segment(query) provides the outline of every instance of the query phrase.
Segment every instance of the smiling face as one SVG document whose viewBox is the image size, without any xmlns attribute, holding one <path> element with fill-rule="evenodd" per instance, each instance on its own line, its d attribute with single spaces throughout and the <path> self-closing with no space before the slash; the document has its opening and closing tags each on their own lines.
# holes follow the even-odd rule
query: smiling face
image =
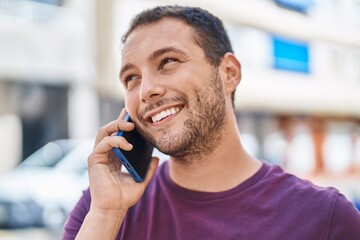
<svg viewBox="0 0 360 240">
<path fill-rule="evenodd" d="M 165 18 L 157 22 L 141 26 L 134 30 L 129 36 L 124 46 L 120 74 L 120 78 L 126 90 L 126 97 L 125 102 L 126 108 L 140 131 L 145 135 L 147 139 L 161 151 L 174 157 L 181 158 L 191 155 L 209 153 L 221 138 L 221 133 L 225 120 L 225 99 L 221 77 L 216 66 L 211 65 L 205 57 L 204 51 L 196 43 L 194 39 L 194 30 L 182 21 L 171 18 Z"/>
</svg>

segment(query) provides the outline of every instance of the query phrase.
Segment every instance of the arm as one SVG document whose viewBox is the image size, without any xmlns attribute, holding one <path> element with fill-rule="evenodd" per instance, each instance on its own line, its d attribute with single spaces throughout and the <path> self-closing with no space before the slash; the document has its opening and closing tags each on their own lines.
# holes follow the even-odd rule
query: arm
<svg viewBox="0 0 360 240">
<path fill-rule="evenodd" d="M 86 216 L 78 234 L 76 239 L 115 239 L 117 235 L 120 228 L 122 222 L 126 214 L 127 209 L 122 210 L 106 211 L 102 211 L 94 210 L 90 209 L 89 213 Z"/>
<path fill-rule="evenodd" d="M 128 209 L 136 203 L 140 199 L 156 170 L 158 163 L 158 158 L 153 158 L 151 163 L 145 180 L 140 183 L 135 182 L 129 174 L 121 172 L 121 162 L 115 156 L 112 150 L 113 147 L 118 147 L 127 151 L 132 149 L 132 145 L 127 142 L 123 137 L 115 136 L 119 130 L 129 131 L 134 128 L 133 123 L 124 122 L 125 111 L 123 110 L 119 118 L 103 127 L 99 131 L 96 138 L 94 149 L 88 159 L 89 182 L 90 186 L 91 200 L 90 208 L 84 219 L 77 235 L 75 239 L 114 239 L 117 235 L 123 220 Z"/>
</svg>

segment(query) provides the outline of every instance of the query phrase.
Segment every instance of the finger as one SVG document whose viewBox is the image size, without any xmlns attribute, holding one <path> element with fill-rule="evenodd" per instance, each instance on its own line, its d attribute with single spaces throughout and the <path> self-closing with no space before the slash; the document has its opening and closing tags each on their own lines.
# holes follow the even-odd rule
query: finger
<svg viewBox="0 0 360 240">
<path fill-rule="evenodd" d="M 125 108 L 124 107 L 121 111 L 119 116 L 118 119 L 124 119 L 127 112 Z"/>
<path fill-rule="evenodd" d="M 159 163 L 159 158 L 157 157 L 153 157 L 150 165 L 149 166 L 147 174 L 145 180 L 142 182 L 147 186 L 153 176 L 154 176 Z"/>
<path fill-rule="evenodd" d="M 95 144 L 95 146 L 104 138 L 108 136 L 110 136 L 122 130 L 125 131 L 129 131 L 133 130 L 135 126 L 133 123 L 127 122 L 123 120 L 119 119 L 117 119 L 100 128 L 96 137 Z"/>
<path fill-rule="evenodd" d="M 109 163 L 110 159 L 108 157 L 108 153 L 114 148 L 119 148 L 126 151 L 130 151 L 133 147 L 132 144 L 128 143 L 126 139 L 123 137 L 119 136 L 115 136 L 109 137 L 111 136 L 106 136 L 105 138 L 96 145 L 93 151 L 88 160 L 89 166 L 93 164 L 100 163 Z"/>
<path fill-rule="evenodd" d="M 118 117 L 118 121 L 120 118 L 121 120 L 125 119 L 126 113 L 127 115 L 127 110 L 124 108 L 123 108 L 120 113 Z M 112 133 L 111 136 L 113 136 L 117 135 L 118 134 L 116 133 L 120 131 L 120 127 L 117 132 Z"/>
</svg>

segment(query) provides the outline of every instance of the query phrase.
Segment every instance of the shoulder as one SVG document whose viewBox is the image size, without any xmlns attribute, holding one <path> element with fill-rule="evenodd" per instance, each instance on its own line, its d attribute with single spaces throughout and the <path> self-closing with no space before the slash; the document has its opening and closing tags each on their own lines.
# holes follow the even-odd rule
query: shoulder
<svg viewBox="0 0 360 240">
<path fill-rule="evenodd" d="M 337 198 L 332 212 L 332 217 L 330 225 L 329 239 L 360 239 L 360 212 L 355 208 L 354 204 L 346 199 L 345 196 L 340 193 Z"/>
<path fill-rule="evenodd" d="M 315 226 L 318 226 L 318 230 L 323 232 L 330 239 L 360 239 L 360 214 L 352 202 L 347 199 L 344 195 L 340 193 L 338 189 L 331 187 L 324 187 L 318 186 L 309 181 L 300 178 L 284 171 L 280 167 L 273 165 L 267 165 L 268 170 L 265 176 L 262 180 L 268 194 L 272 196 L 275 202 L 284 209 L 294 214 L 294 218 L 301 218 Z"/>
<path fill-rule="evenodd" d="M 267 170 L 265 175 L 262 180 L 264 184 L 271 186 L 273 190 L 281 191 L 284 194 L 293 194 L 296 196 L 302 196 L 306 198 L 311 198 L 315 196 L 330 199 L 334 202 L 337 198 L 339 192 L 336 188 L 330 187 L 324 187 L 318 186 L 310 181 L 299 177 L 289 173 L 285 171 L 280 167 L 276 165 L 272 165 L 265 163 Z"/>
<path fill-rule="evenodd" d="M 332 187 L 320 187 L 307 180 L 298 177 L 292 174 L 285 172 L 280 166 L 265 164 L 267 168 L 267 170 L 259 185 L 262 189 L 262 194 L 272 201 L 274 204 L 278 204 L 284 208 L 291 210 L 291 212 L 299 214 L 304 217 L 313 218 L 312 214 L 316 212 L 317 214 L 317 218 L 330 219 L 333 210 L 339 195 L 339 191 Z"/>
</svg>

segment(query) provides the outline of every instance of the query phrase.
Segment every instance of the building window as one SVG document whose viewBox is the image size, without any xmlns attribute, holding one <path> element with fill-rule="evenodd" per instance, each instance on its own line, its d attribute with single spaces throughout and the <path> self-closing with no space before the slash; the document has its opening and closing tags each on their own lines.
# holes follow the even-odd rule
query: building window
<svg viewBox="0 0 360 240">
<path fill-rule="evenodd" d="M 273 67 L 276 69 L 294 71 L 298 72 L 309 73 L 309 55 L 308 44 L 303 42 L 297 41 L 292 40 L 276 36 L 272 36 L 273 48 Z"/>
</svg>

